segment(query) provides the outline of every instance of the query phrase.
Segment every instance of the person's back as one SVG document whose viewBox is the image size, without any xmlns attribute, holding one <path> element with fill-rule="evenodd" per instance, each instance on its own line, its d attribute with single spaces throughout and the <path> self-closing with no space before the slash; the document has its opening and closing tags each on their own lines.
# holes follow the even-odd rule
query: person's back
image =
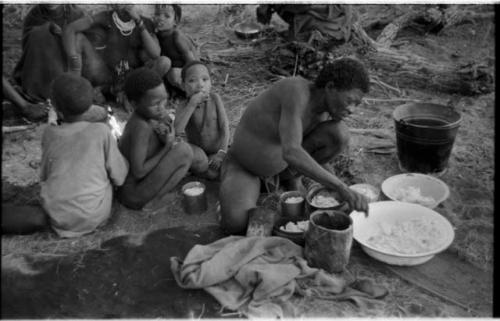
<svg viewBox="0 0 500 321">
<path fill-rule="evenodd" d="M 80 77 L 64 74 L 54 81 L 52 95 L 54 104 L 63 121 L 60 126 L 50 126 L 45 129 L 42 139 L 41 186 L 42 206 L 49 216 L 52 227 L 61 237 L 73 237 L 89 233 L 108 219 L 111 212 L 113 189 L 112 183 L 119 185 L 123 184 L 128 170 L 128 165 L 125 159 L 120 153 L 109 127 L 103 123 L 91 123 L 78 119 L 90 107 L 92 98 L 92 88 L 89 82 Z"/>
<path fill-rule="evenodd" d="M 282 79 L 271 86 L 272 87 L 259 95 L 255 100 L 251 101 L 242 116 L 234 134 L 233 141 L 231 147 L 232 155 L 243 165 L 250 171 L 259 176 L 271 176 L 276 174 L 283 170 L 287 166 L 282 156 L 282 148 L 279 130 L 280 119 L 282 115 L 282 109 L 289 109 L 290 105 L 284 105 L 285 99 L 292 99 L 296 101 L 304 101 L 303 110 L 298 112 L 303 126 L 304 132 L 313 115 L 304 112 L 307 107 L 307 103 L 310 94 L 309 89 L 309 81 L 300 77 Z M 310 116 L 308 120 L 304 119 L 304 115 Z"/>
</svg>

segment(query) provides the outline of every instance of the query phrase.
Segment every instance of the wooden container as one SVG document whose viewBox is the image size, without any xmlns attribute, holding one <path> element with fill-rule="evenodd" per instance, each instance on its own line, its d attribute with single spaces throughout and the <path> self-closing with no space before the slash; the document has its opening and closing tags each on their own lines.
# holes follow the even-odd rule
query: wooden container
<svg viewBox="0 0 500 321">
<path fill-rule="evenodd" d="M 330 273 L 339 273 L 343 271 L 349 260 L 353 239 L 353 233 L 352 220 L 349 215 L 339 211 L 331 210 L 319 210 L 311 213 L 308 229 L 305 234 L 305 256 L 310 266 L 321 268 Z"/>
</svg>

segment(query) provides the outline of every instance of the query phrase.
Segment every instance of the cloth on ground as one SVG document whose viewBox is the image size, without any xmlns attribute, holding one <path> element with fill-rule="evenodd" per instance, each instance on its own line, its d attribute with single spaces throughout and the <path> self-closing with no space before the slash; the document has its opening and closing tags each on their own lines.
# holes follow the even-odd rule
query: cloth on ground
<svg viewBox="0 0 500 321">
<path fill-rule="evenodd" d="M 309 267 L 303 255 L 303 248 L 287 239 L 278 237 L 255 237 L 229 236 L 208 245 L 197 245 L 192 248 L 183 261 L 176 257 L 171 257 L 171 268 L 178 285 L 183 288 L 192 289 L 202 288 L 215 297 L 223 307 L 238 311 L 250 317 L 293 317 L 296 313 L 294 306 L 289 301 L 290 297 L 295 293 L 305 296 L 313 296 L 324 299 L 351 300 L 359 304 L 377 297 L 349 287 L 345 279 L 340 276 L 327 273 L 323 270 Z"/>
</svg>

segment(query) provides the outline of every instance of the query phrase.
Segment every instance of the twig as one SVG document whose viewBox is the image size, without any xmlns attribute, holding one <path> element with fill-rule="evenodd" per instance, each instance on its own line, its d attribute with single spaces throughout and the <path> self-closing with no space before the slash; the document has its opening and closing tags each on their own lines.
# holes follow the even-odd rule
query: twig
<svg viewBox="0 0 500 321">
<path fill-rule="evenodd" d="M 33 125 L 21 125 L 19 126 L 2 126 L 2 133 L 11 133 L 19 131 L 22 131 L 35 128 L 37 126 Z"/>
<path fill-rule="evenodd" d="M 225 77 L 225 79 L 223 85 L 225 87 L 227 85 L 229 74 L 227 73 Z"/>
<path fill-rule="evenodd" d="M 293 75 L 295 78 L 297 69 L 298 63 L 298 53 L 296 53 L 295 60 L 294 70 Z"/>
<path fill-rule="evenodd" d="M 384 87 L 394 91 L 398 94 L 399 97 L 401 94 L 401 90 L 388 84 L 382 81 L 376 76 L 372 76 L 370 80 L 370 82 L 377 84 L 383 88 L 385 88 Z"/>
<path fill-rule="evenodd" d="M 364 98 L 362 99 L 366 102 L 414 102 L 418 103 L 423 101 L 422 100 L 407 98 L 394 98 L 388 99 L 370 98 Z"/>
</svg>

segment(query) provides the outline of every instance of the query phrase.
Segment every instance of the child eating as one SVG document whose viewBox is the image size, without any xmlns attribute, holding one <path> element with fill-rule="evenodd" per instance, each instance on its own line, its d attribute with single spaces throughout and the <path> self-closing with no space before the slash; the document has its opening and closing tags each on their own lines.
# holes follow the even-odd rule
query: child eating
<svg viewBox="0 0 500 321">
<path fill-rule="evenodd" d="M 41 190 L 42 207 L 2 205 L 2 232 L 11 233 L 28 233 L 43 229 L 50 225 L 60 237 L 77 237 L 92 232 L 99 226 L 104 224 L 110 216 L 113 196 L 113 185 L 121 185 L 125 180 L 128 170 L 128 163 L 121 154 L 108 126 L 104 123 L 88 122 L 81 119 L 92 103 L 93 91 L 90 82 L 82 77 L 65 73 L 56 78 L 51 87 L 51 100 L 62 122 L 60 126 L 47 126 L 42 137 Z"/>
<path fill-rule="evenodd" d="M 193 150 L 193 164 L 192 173 L 204 176 L 209 179 L 214 179 L 218 178 L 221 164 L 225 156 L 229 140 L 229 129 L 228 120 L 223 103 L 219 95 L 215 93 L 211 93 L 211 80 L 208 68 L 204 64 L 199 61 L 190 61 L 182 70 L 181 76 L 183 81 L 183 86 L 188 98 L 187 104 L 176 111 L 175 126 L 178 131 L 185 127 L 187 138 Z"/>
<path fill-rule="evenodd" d="M 161 55 L 168 57 L 171 61 L 171 67 L 166 76 L 169 84 L 179 89 L 183 90 L 181 75 L 181 70 L 185 64 L 198 58 L 194 42 L 179 29 L 177 25 L 180 21 L 182 12 L 180 6 L 175 4 L 159 4 L 155 6 L 155 18 L 157 34 L 160 43 L 161 51 Z"/>
<path fill-rule="evenodd" d="M 125 79 L 124 90 L 127 97 L 134 110 L 124 129 L 119 146 L 122 153 L 130 162 L 130 170 L 124 184 L 119 190 L 119 198 L 122 204 L 132 209 L 141 209 L 154 198 L 165 194 L 174 188 L 181 179 L 185 176 L 191 165 L 193 156 L 190 146 L 184 141 L 182 136 L 176 135 L 173 123 L 168 117 L 165 107 L 168 97 L 165 87 L 161 78 L 157 73 L 145 67 L 141 67 L 131 72 Z"/>
</svg>

